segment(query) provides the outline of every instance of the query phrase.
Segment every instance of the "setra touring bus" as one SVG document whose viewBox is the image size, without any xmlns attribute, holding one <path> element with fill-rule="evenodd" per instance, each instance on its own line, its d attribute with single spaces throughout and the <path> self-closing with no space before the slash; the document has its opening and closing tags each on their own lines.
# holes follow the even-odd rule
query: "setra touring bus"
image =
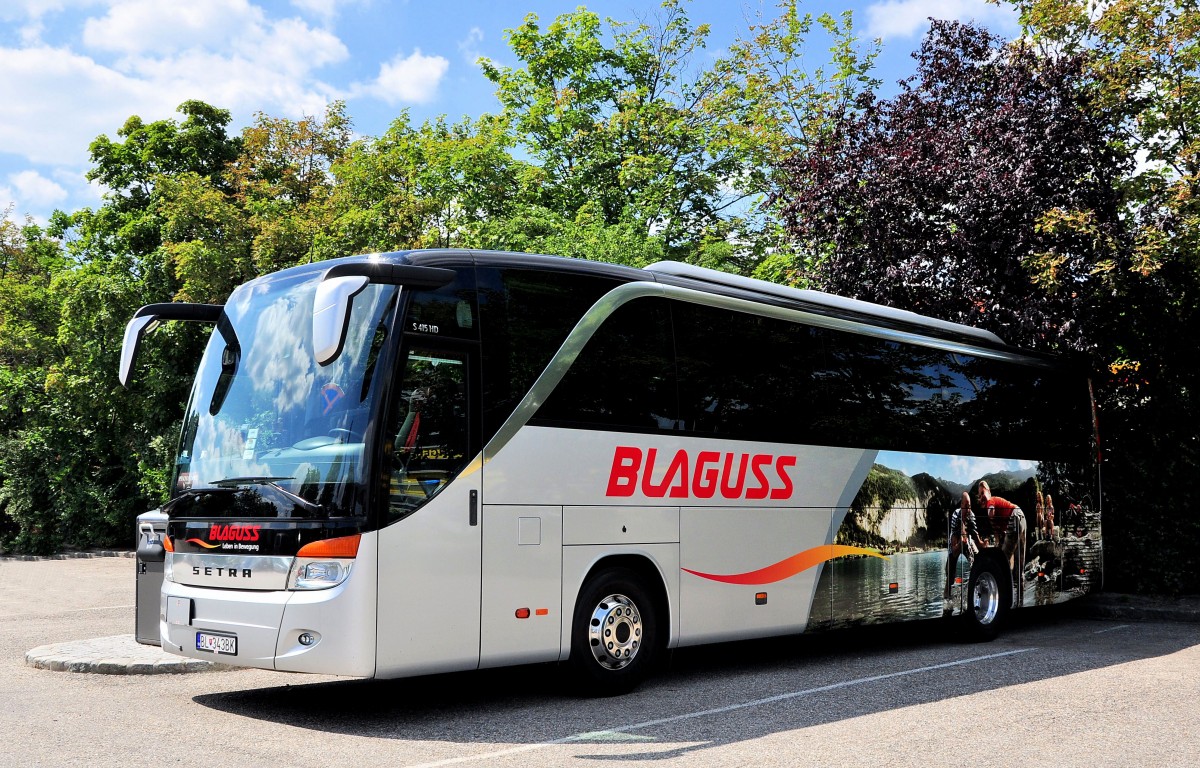
<svg viewBox="0 0 1200 768">
<path fill-rule="evenodd" d="M 440 250 L 358 256 L 291 268 L 239 286 L 223 306 L 172 303 L 143 306 L 127 326 L 119 376 L 126 386 L 144 333 L 164 320 L 214 323 L 184 415 L 169 503 L 160 623 L 162 647 L 175 654 L 267 669 L 387 678 L 539 662 L 566 662 L 586 690 L 602 694 L 629 690 L 673 647 L 940 616 L 978 638 L 992 637 L 1013 608 L 1063 601 L 1099 588 L 1102 573 L 1098 448 L 1087 376 L 1055 358 L 1009 346 L 989 332 L 862 302 L 666 261 L 641 269 L 537 255 Z"/>
</svg>

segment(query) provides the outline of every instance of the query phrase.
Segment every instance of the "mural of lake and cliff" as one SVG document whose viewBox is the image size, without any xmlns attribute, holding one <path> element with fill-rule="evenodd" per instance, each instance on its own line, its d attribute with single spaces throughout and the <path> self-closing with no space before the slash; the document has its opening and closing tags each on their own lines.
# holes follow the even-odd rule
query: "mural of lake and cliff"
<svg viewBox="0 0 1200 768">
<path fill-rule="evenodd" d="M 1101 563 L 1099 515 L 1090 478 L 1073 476 L 1065 466 L 1025 461 L 891 452 L 881 452 L 849 509 L 843 513 L 834 543 L 869 548 L 883 555 L 840 558 L 824 565 L 817 588 L 817 600 L 830 600 L 830 611 L 813 610 L 812 628 L 837 627 L 959 614 L 964 608 L 970 569 L 968 558 L 960 555 L 950 564 L 949 525 L 964 491 L 969 494 L 979 535 L 992 545 L 996 540 L 986 513 L 975 496 L 981 480 L 986 481 L 994 494 L 1021 507 L 1027 524 L 1022 605 L 1054 604 L 1099 587 Z M 947 585 L 947 568 L 954 568 L 954 576 Z"/>
</svg>

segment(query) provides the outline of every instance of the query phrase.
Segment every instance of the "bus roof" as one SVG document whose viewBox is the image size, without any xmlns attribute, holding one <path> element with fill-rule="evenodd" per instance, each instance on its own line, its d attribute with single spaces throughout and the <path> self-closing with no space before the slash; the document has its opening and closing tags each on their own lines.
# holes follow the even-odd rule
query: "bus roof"
<svg viewBox="0 0 1200 768">
<path fill-rule="evenodd" d="M 995 348 L 1015 350 L 996 334 L 983 329 L 930 317 L 909 311 L 813 290 L 800 289 L 675 261 L 660 261 L 641 269 L 607 263 L 565 257 L 515 252 L 459 249 L 435 249 L 372 255 L 376 258 L 390 258 L 431 266 L 468 262 L 480 265 L 520 267 L 586 273 L 627 281 L 646 280 L 672 284 L 712 293 L 721 293 L 773 304 L 781 304 L 821 314 L 838 316 L 878 325 L 895 326 L 936 337 Z"/>
<path fill-rule="evenodd" d="M 645 267 L 648 271 L 692 279 L 697 281 L 740 288 L 745 290 L 801 302 L 807 305 L 881 319 L 896 321 L 925 328 L 967 336 L 996 345 L 1006 345 L 1000 337 L 989 331 L 860 300 L 848 298 L 813 290 L 800 289 L 675 261 L 660 261 Z"/>
</svg>

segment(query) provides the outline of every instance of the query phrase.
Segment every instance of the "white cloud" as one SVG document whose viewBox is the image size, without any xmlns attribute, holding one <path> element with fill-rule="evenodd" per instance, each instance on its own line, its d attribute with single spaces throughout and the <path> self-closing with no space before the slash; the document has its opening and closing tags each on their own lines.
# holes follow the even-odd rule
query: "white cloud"
<svg viewBox="0 0 1200 768">
<path fill-rule="evenodd" d="M 0 122 L 0 148 L 36 163 L 76 164 L 86 160 L 88 143 L 100 133 L 113 131 L 131 114 L 149 112 L 159 116 L 176 106 L 155 93 L 154 85 L 131 78 L 65 49 L 38 46 L 24 49 L 0 49 L 0 103 L 5 104 L 5 117 Z"/>
<path fill-rule="evenodd" d="M 39 170 L 28 168 L 3 175 L 4 184 L 0 184 L 0 214 L 11 204 L 12 208 L 10 219 L 21 222 L 27 213 L 39 224 L 46 225 L 52 210 L 58 208 L 73 210 L 85 205 L 94 206 L 100 203 L 104 190 L 98 183 L 86 181 L 83 169 L 54 168 Z"/>
<path fill-rule="evenodd" d="M 868 6 L 865 11 L 867 21 L 865 36 L 872 38 L 904 38 L 923 33 L 928 28 L 928 18 L 974 21 L 987 26 L 997 26 L 1007 29 L 1014 26 L 1016 19 L 1015 9 L 993 5 L 984 0 L 886 0 Z"/>
<path fill-rule="evenodd" d="M 446 58 L 415 50 L 378 64 L 377 78 L 351 84 L 337 78 L 352 70 L 349 48 L 332 28 L 333 18 L 348 7 L 371 0 L 291 0 L 291 4 L 249 0 L 0 0 L 0 20 L 9 30 L 0 45 L 0 192 L 23 210 L 92 203 L 98 193 L 82 181 L 90 143 L 101 133 L 113 138 L 128 117 L 138 114 L 145 122 L 180 118 L 175 108 L 186 99 L 199 99 L 232 111 L 234 132 L 257 112 L 290 117 L 321 114 L 332 99 L 376 99 L 389 105 L 426 103 L 434 99 L 450 64 Z M 464 52 L 483 36 L 474 29 L 462 43 Z"/>
<path fill-rule="evenodd" d="M 44 24 L 39 20 L 34 20 L 28 24 L 24 25 L 19 28 L 19 36 L 23 46 L 34 46 L 40 43 L 44 29 Z"/>
<path fill-rule="evenodd" d="M 949 462 L 949 474 L 943 479 L 949 479 L 964 483 L 973 482 L 989 474 L 1004 472 L 1017 472 L 1036 468 L 1036 462 L 1018 460 L 975 457 L 952 456 Z"/>
<path fill-rule="evenodd" d="M 114 7 L 101 21 L 125 24 L 128 32 L 141 23 L 145 35 L 156 29 L 160 43 L 122 43 L 119 57 L 111 61 L 85 55 L 66 49 L 40 44 L 23 48 L 0 48 L 0 103 L 5 104 L 5 116 L 0 122 L 0 148 L 34 163 L 80 164 L 86 161 L 88 144 L 102 132 L 111 136 L 132 113 L 147 121 L 176 117 L 175 108 L 185 99 L 201 99 L 246 116 L 257 110 L 294 115 L 321 113 L 329 101 L 339 95 L 336 89 L 318 79 L 317 69 L 348 58 L 346 46 L 331 32 L 310 27 L 298 18 L 266 22 L 254 8 L 238 17 L 248 23 L 234 30 L 212 20 L 211 8 L 246 9 L 244 0 L 207 0 L 207 6 L 183 24 L 196 33 L 195 46 L 173 49 L 164 42 L 174 35 L 158 25 L 168 14 L 138 21 L 114 14 L 120 8 L 141 7 L 141 0 Z"/>
<path fill-rule="evenodd" d="M 26 204 L 37 207 L 49 207 L 61 202 L 67 198 L 67 192 L 62 186 L 33 170 L 26 170 L 14 174 L 10 174 L 8 178 L 17 199 Z"/>
<path fill-rule="evenodd" d="M 245 0 L 189 0 L 185 2 L 163 2 L 159 0 L 120 0 L 113 4 L 105 16 L 86 20 L 83 31 L 83 42 L 89 49 L 130 54 L 167 54 L 182 49 L 220 45 L 224 40 L 241 37 L 240 30 L 261 28 L 265 20 L 262 10 L 252 6 Z"/>
<path fill-rule="evenodd" d="M 379 75 L 372 83 L 358 86 L 358 90 L 381 99 L 391 105 L 402 103 L 425 103 L 433 99 L 441 80 L 449 66 L 448 60 L 440 56 L 425 56 L 417 49 L 407 57 L 397 54 L 391 61 L 381 65 Z"/>
<path fill-rule="evenodd" d="M 81 8 L 101 4 L 105 0 L 5 0 L 0 6 L 0 20 L 9 21 L 29 18 L 37 20 L 46 15 L 57 13 L 69 8 Z"/>
</svg>

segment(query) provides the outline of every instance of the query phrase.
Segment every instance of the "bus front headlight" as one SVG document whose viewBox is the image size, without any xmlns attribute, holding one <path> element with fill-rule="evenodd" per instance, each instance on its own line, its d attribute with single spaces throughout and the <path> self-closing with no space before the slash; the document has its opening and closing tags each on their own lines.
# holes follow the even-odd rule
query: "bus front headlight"
<svg viewBox="0 0 1200 768">
<path fill-rule="evenodd" d="M 288 590 L 316 590 L 332 588 L 344 582 L 352 570 L 353 560 L 343 559 L 321 559 L 296 557 L 288 575 Z"/>
<path fill-rule="evenodd" d="M 351 536 L 323 540 L 310 543 L 300 548 L 290 568 L 287 585 L 288 590 L 318 590 L 332 588 L 344 582 L 349 577 L 358 549 L 361 535 L 355 534 Z"/>
</svg>

